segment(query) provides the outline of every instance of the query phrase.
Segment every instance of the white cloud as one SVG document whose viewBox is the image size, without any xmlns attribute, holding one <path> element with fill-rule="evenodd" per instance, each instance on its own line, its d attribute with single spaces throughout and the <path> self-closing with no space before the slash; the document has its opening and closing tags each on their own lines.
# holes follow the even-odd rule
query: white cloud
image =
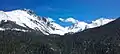
<svg viewBox="0 0 120 54">
<path fill-rule="evenodd" d="M 65 20 L 63 18 L 59 18 L 59 20 L 63 22 Z"/>
<path fill-rule="evenodd" d="M 67 22 L 77 23 L 79 21 L 73 18 L 68 18 L 64 21 Z"/>
<path fill-rule="evenodd" d="M 79 21 L 75 19 L 70 17 L 70 18 L 65 19 L 61 18 L 59 18 L 60 21 L 65 22 L 77 23 Z"/>
<path fill-rule="evenodd" d="M 48 17 L 47 19 L 50 21 L 56 21 L 52 19 L 53 18 Z"/>
</svg>

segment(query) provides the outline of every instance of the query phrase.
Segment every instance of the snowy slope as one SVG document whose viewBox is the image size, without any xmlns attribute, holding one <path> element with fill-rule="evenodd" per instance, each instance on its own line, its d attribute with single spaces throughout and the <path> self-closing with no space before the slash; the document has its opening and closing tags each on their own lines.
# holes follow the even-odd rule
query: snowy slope
<svg viewBox="0 0 120 54">
<path fill-rule="evenodd" d="M 107 19 L 101 18 L 97 20 L 93 21 L 91 21 L 93 22 L 89 24 L 85 22 L 79 21 L 77 21 L 79 22 L 71 26 L 63 27 L 58 24 L 54 22 L 55 21 L 50 18 L 42 17 L 40 17 L 34 14 L 34 12 L 28 9 L 23 9 L 25 10 L 16 10 L 7 12 L 1 11 L 0 12 L 0 21 L 5 20 L 5 21 L 9 20 L 14 22 L 18 25 L 22 26 L 23 27 L 30 28 L 34 30 L 40 31 L 44 34 L 46 35 L 53 34 L 57 34 L 64 35 L 66 33 L 72 33 L 70 32 L 75 33 L 76 32 L 85 30 L 85 29 L 97 27 L 108 23 L 116 19 Z"/>
<path fill-rule="evenodd" d="M 68 31 L 71 32 L 75 33 L 76 32 L 82 31 L 86 29 L 98 27 L 106 24 L 110 22 L 115 20 L 116 19 L 111 19 L 101 18 L 99 19 L 98 19 L 94 21 L 91 22 L 93 23 L 88 23 L 81 21 L 80 21 L 72 26 L 71 27 L 67 27 Z"/>
<path fill-rule="evenodd" d="M 59 34 L 63 35 L 65 33 L 61 34 L 63 31 L 60 30 L 64 28 L 63 27 L 53 22 L 48 18 L 35 16 L 34 14 L 30 14 L 28 13 L 32 10 L 13 10 L 15 11 L 3 12 L 5 11 L 0 11 L 0 17 L 1 15 L 0 20 L 0 21 L 5 20 L 7 21 L 8 20 L 12 21 L 19 25 L 23 27 L 28 27 L 32 29 L 40 31 L 47 35 L 52 34 Z"/>
<path fill-rule="evenodd" d="M 115 20 L 116 19 L 111 19 L 102 18 L 98 19 L 94 21 L 93 20 L 91 24 L 88 24 L 88 27 L 91 28 L 98 27 L 106 24 L 110 22 Z"/>
</svg>

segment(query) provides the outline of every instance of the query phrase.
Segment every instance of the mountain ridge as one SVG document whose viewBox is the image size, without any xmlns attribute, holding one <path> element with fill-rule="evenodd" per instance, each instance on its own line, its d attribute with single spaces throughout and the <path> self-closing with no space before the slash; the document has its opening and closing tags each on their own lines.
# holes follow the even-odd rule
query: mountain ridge
<svg viewBox="0 0 120 54">
<path fill-rule="evenodd" d="M 116 19 L 107 19 L 101 18 L 94 21 L 93 20 L 91 24 L 89 24 L 85 22 L 79 21 L 71 26 L 64 27 L 58 24 L 53 21 L 52 22 L 49 18 L 45 17 L 41 17 L 36 15 L 32 10 L 28 9 L 24 9 L 22 10 L 15 10 L 6 12 L 2 11 L 0 11 L 0 17 L 1 15 L 0 20 L 0 21 L 5 20 L 5 21 L 8 20 L 12 21 L 21 26 L 27 28 L 31 28 L 31 29 L 40 31 L 44 34 L 47 35 L 52 34 L 56 34 L 63 35 L 67 33 L 74 33 L 82 31 L 86 29 L 97 27 L 101 26 L 102 25 L 106 24 Z"/>
</svg>

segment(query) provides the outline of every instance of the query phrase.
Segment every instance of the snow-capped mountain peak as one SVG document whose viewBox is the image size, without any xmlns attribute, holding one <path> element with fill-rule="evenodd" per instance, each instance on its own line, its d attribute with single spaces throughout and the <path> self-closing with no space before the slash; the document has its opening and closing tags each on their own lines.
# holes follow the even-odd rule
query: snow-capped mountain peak
<svg viewBox="0 0 120 54">
<path fill-rule="evenodd" d="M 44 34 L 47 35 L 52 34 L 56 34 L 63 35 L 67 33 L 72 33 L 70 32 L 74 33 L 85 30 L 85 29 L 97 27 L 108 23 L 114 20 L 115 19 L 107 19 L 101 18 L 97 20 L 93 21 L 91 21 L 93 22 L 89 24 L 85 22 L 81 21 L 79 21 L 71 26 L 64 27 L 54 22 L 56 20 L 51 19 L 53 18 L 45 17 L 41 17 L 36 15 L 32 10 L 28 9 L 25 9 L 21 10 L 17 10 L 5 12 L 4 11 L 0 11 L 0 21 L 4 20 L 5 21 L 10 20 L 8 21 L 12 21 L 18 25 L 23 27 L 28 28 L 35 30 L 40 31 Z"/>
</svg>

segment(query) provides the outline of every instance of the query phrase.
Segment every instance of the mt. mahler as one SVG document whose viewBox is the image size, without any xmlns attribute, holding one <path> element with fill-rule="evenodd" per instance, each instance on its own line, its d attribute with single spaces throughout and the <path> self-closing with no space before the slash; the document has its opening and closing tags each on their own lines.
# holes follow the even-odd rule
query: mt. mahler
<svg viewBox="0 0 120 54">
<path fill-rule="evenodd" d="M 109 19 L 101 18 L 94 21 L 91 21 L 93 22 L 89 24 L 85 22 L 81 21 L 79 21 L 76 23 L 74 25 L 65 27 L 61 26 L 53 21 L 49 20 L 52 18 L 42 17 L 37 16 L 33 11 L 32 11 L 28 9 L 23 9 L 25 10 L 15 10 L 6 12 L 2 11 L 0 11 L 0 20 L 1 24 L 0 22 L 1 25 L 2 21 L 7 22 L 7 21 L 11 21 L 20 26 L 25 28 L 29 28 L 33 30 L 40 31 L 44 34 L 46 35 L 53 34 L 63 35 L 67 33 L 74 33 L 82 31 L 86 29 L 97 27 L 104 25 L 110 22 L 116 20 L 114 19 Z M 1 28 L 1 30 L 5 30 L 7 28 Z"/>
</svg>

